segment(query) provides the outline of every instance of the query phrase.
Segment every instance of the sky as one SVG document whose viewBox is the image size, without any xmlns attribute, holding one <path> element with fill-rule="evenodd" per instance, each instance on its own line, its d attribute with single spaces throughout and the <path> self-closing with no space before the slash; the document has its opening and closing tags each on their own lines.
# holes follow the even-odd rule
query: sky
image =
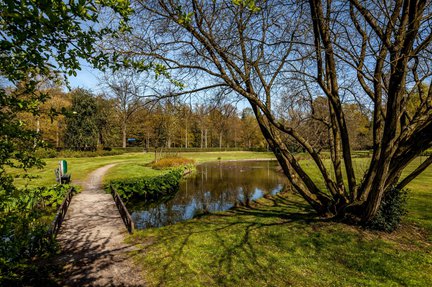
<svg viewBox="0 0 432 287">
<path fill-rule="evenodd" d="M 103 78 L 103 73 L 96 69 L 92 68 L 90 64 L 83 60 L 80 61 L 81 70 L 76 70 L 78 76 L 68 76 L 68 78 L 71 89 L 79 88 L 83 88 L 91 91 L 95 94 L 99 94 L 103 92 L 103 89 L 99 83 L 99 78 Z M 184 99 L 186 103 L 191 103 L 193 104 L 199 102 L 208 101 L 208 97 L 203 97 L 199 95 L 193 95 L 192 98 L 186 97 Z M 239 110 L 243 110 L 245 107 L 249 107 L 248 103 L 244 100 L 237 100 L 231 101 L 226 102 L 236 105 Z M 65 93 L 69 89 L 65 87 Z"/>
<path fill-rule="evenodd" d="M 84 88 L 92 91 L 95 93 L 103 92 L 100 87 L 98 77 L 100 77 L 104 74 L 98 70 L 92 68 L 89 64 L 84 61 L 80 61 L 81 66 L 81 70 L 77 70 L 77 76 L 69 76 L 68 78 L 72 89 L 77 88 Z"/>
</svg>

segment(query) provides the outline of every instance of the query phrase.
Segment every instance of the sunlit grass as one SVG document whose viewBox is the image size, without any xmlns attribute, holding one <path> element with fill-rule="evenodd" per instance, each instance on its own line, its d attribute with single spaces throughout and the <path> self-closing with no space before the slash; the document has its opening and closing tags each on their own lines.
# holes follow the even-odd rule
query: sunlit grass
<svg viewBox="0 0 432 287">
<path fill-rule="evenodd" d="M 283 195 L 272 199 L 261 199 L 258 205 L 253 208 L 220 213 L 160 228 L 154 228 L 136 232 L 129 240 L 141 246 L 134 256 L 136 263 L 142 265 L 149 286 L 427 286 L 432 280 L 432 252 L 431 243 L 424 232 L 420 228 L 410 225 L 404 225 L 398 232 L 391 234 L 372 232 L 334 222 L 326 222 L 314 217 L 306 205 L 296 195 Z"/>
<path fill-rule="evenodd" d="M 155 157 L 154 153 L 137 152 L 139 153 L 128 153 L 112 156 L 73 158 L 60 158 L 67 160 L 69 172 L 72 174 L 72 179 L 73 183 L 78 184 L 85 180 L 89 173 L 102 166 L 113 163 L 118 164 L 109 171 L 104 179 L 104 182 L 114 179 L 148 176 L 155 176 L 164 172 L 156 171 L 145 165 L 153 161 Z M 177 155 L 187 158 L 192 159 L 199 163 L 208 161 L 227 160 L 255 159 L 268 158 L 274 158 L 273 153 L 263 152 L 232 151 L 228 152 L 210 152 L 204 153 L 200 152 L 180 153 Z M 44 159 L 46 164 L 44 168 L 40 169 L 31 169 L 26 173 L 35 177 L 31 181 L 21 178 L 25 173 L 21 170 L 9 170 L 13 175 L 21 177 L 15 179 L 16 184 L 19 186 L 27 185 L 31 187 L 40 186 L 48 186 L 55 183 L 55 179 L 54 170 L 58 164 L 59 158 Z"/>
<path fill-rule="evenodd" d="M 261 199 L 254 208 L 224 212 L 160 228 L 155 228 L 139 231 L 128 239 L 142 247 L 133 255 L 137 263 L 143 267 L 149 286 L 429 286 L 432 281 L 432 185 L 432 166 L 407 186 L 411 190 L 408 202 L 408 213 L 400 229 L 393 233 L 373 232 L 339 223 L 323 221 L 315 217 L 306 204 L 297 195 L 287 194 L 271 199 Z M 355 159 L 357 175 L 360 179 L 369 162 L 367 158 Z M 315 180 L 319 175 L 312 161 L 304 160 L 302 164 Z M 404 175 L 410 173 L 424 158 L 419 158 L 405 169 Z M 330 161 L 326 161 L 326 165 L 331 168 Z"/>
</svg>

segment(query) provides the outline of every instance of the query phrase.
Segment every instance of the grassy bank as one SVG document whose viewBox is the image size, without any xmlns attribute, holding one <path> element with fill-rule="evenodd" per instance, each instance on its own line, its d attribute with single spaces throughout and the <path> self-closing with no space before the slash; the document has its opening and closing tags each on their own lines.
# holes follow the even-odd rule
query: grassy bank
<svg viewBox="0 0 432 287">
<path fill-rule="evenodd" d="M 135 253 L 135 261 L 143 267 L 149 286 L 427 286 L 432 279 L 432 256 L 431 243 L 424 232 L 418 227 L 407 225 L 394 234 L 370 232 L 340 224 L 322 221 L 310 215 L 308 208 L 295 195 L 283 195 L 272 200 L 264 199 L 254 208 L 221 213 L 157 229 L 150 229 L 138 232 L 129 239 L 133 242 L 141 244 L 141 248 Z"/>
<path fill-rule="evenodd" d="M 150 286 L 429 286 L 432 280 L 432 200 L 432 167 L 407 186 L 411 189 L 408 204 L 409 212 L 400 229 L 392 234 L 381 232 L 373 232 L 339 223 L 327 222 L 313 216 L 307 205 L 295 194 L 284 194 L 272 199 L 261 199 L 255 207 L 219 213 L 161 228 L 154 228 L 136 232 L 129 240 L 141 247 L 133 254 L 137 264 L 142 266 Z M 367 159 L 357 159 L 356 164 L 358 172 L 367 165 Z M 304 161 L 303 165 L 310 165 L 309 173 L 316 174 L 310 162 Z M 410 172 L 419 162 L 415 162 L 407 168 L 406 173 Z"/>
</svg>

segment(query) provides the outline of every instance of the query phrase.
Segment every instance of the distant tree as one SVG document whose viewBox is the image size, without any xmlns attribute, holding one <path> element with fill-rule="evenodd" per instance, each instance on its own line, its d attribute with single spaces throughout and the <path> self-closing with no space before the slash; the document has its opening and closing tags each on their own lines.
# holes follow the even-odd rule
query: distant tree
<svg viewBox="0 0 432 287">
<path fill-rule="evenodd" d="M 96 100 L 96 124 L 98 131 L 98 145 L 101 145 L 103 147 L 109 147 L 116 146 L 118 138 L 118 134 L 119 129 L 117 124 L 115 103 L 113 99 L 108 99 L 102 95 L 100 95 L 95 98 Z"/>
<path fill-rule="evenodd" d="M 181 103 L 177 109 L 177 115 L 181 124 L 179 125 L 180 129 L 180 131 L 182 134 L 181 138 L 183 139 L 183 143 L 180 144 L 182 145 L 186 148 L 190 147 L 192 141 L 194 140 L 190 138 L 194 136 L 191 132 L 192 111 L 190 107 L 189 106 Z"/>
<path fill-rule="evenodd" d="M 139 73 L 136 73 L 132 70 L 123 70 L 106 74 L 102 82 L 109 88 L 108 96 L 114 100 L 115 105 L 121 129 L 122 147 L 126 149 L 127 141 L 128 126 L 134 115 L 144 106 L 144 100 L 140 97 L 144 96 L 144 91 L 145 87 L 142 82 Z"/>
<path fill-rule="evenodd" d="M 195 111 L 197 122 L 197 126 L 200 132 L 199 137 L 195 137 L 200 139 L 199 140 L 199 147 L 202 148 L 207 148 L 208 146 L 208 134 L 210 122 L 208 115 L 208 111 L 210 108 L 205 105 L 201 104 L 196 106 Z"/>
<path fill-rule="evenodd" d="M 209 114 L 209 118 L 211 122 L 213 136 L 212 138 L 213 146 L 217 146 L 220 148 L 224 147 L 224 141 L 227 147 L 228 139 L 228 135 L 230 131 L 233 118 L 237 117 L 237 111 L 235 107 L 231 105 L 227 104 L 226 105 L 218 106 L 211 109 Z"/>
<path fill-rule="evenodd" d="M 138 110 L 131 119 L 129 126 L 129 132 L 128 132 L 131 137 L 140 139 L 142 142 L 142 146 L 147 150 L 151 147 L 154 137 L 154 125 L 156 124 L 156 120 L 154 120 L 154 114 L 152 110 L 152 106 L 144 106 L 143 108 Z"/>
<path fill-rule="evenodd" d="M 64 142 L 67 147 L 74 150 L 85 151 L 96 151 L 99 138 L 98 127 L 98 113 L 96 100 L 90 92 L 83 89 L 78 89 L 72 92 L 72 105 L 68 116 L 66 119 L 66 129 Z"/>
<path fill-rule="evenodd" d="M 253 148 L 253 147 L 257 148 L 265 146 L 265 140 L 260 131 L 253 112 L 252 108 L 244 108 L 241 114 L 241 130 L 240 128 L 242 143 L 243 147 L 249 148 Z"/>
</svg>

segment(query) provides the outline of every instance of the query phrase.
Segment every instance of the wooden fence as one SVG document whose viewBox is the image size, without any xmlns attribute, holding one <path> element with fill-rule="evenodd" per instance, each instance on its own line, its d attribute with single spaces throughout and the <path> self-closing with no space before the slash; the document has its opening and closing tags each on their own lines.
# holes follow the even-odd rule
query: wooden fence
<svg viewBox="0 0 432 287">
<path fill-rule="evenodd" d="M 48 232 L 50 236 L 52 236 L 56 237 L 59 231 L 63 221 L 65 217 L 73 195 L 75 192 L 75 188 L 71 187 L 65 197 L 65 198 L 62 203 L 58 210 L 55 218 Z"/>
<path fill-rule="evenodd" d="M 134 229 L 134 224 L 132 220 L 132 218 L 128 211 L 119 195 L 115 189 L 111 184 L 110 186 L 111 193 L 113 197 L 113 198 L 121 216 L 124 223 L 128 231 L 128 232 L 132 234 L 135 228 Z"/>
</svg>

